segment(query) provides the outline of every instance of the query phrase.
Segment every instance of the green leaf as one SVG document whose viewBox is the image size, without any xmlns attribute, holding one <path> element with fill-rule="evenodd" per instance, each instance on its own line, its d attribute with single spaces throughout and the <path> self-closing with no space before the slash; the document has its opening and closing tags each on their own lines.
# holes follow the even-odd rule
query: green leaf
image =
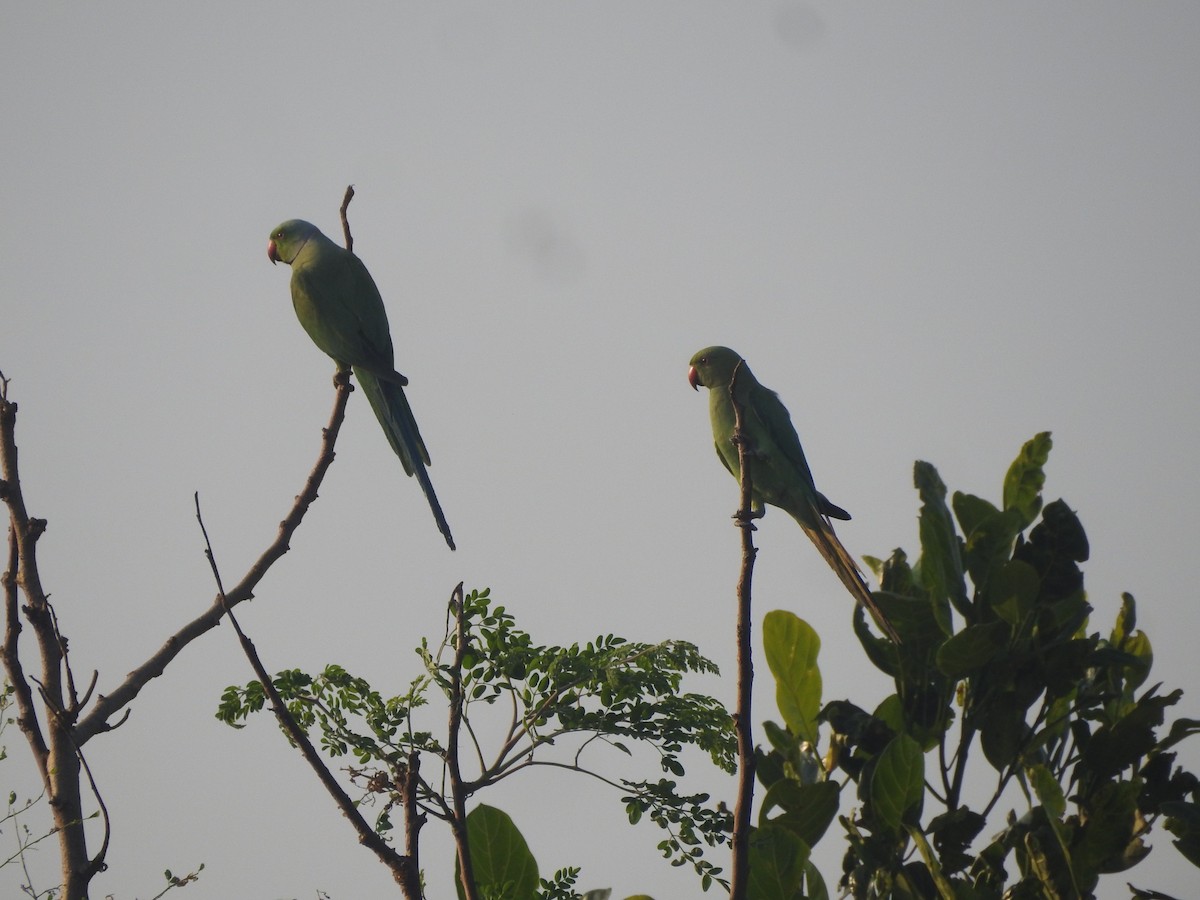
<svg viewBox="0 0 1200 900">
<path fill-rule="evenodd" d="M 536 900 L 539 880 L 536 862 L 523 837 L 509 816 L 499 809 L 481 804 L 467 816 L 468 840 L 476 885 L 484 896 L 503 898 L 507 900 Z M 464 900 L 457 864 L 455 882 L 460 900 Z"/>
<path fill-rule="evenodd" d="M 1126 591 L 1122 596 L 1122 605 L 1110 637 L 1110 643 L 1115 647 L 1120 648 L 1124 639 L 1136 630 L 1136 602 L 1133 596 Z"/>
<path fill-rule="evenodd" d="M 891 694 L 878 704 L 872 714 L 875 719 L 887 725 L 895 735 L 904 732 L 905 724 L 903 702 L 898 694 Z"/>
<path fill-rule="evenodd" d="M 946 500 L 947 489 L 934 467 L 927 462 L 917 461 L 914 466 L 914 482 L 922 502 L 919 518 L 919 532 L 922 551 L 917 567 L 919 581 L 928 591 L 935 618 L 945 635 L 952 633 L 949 600 L 961 609 L 966 607 L 966 591 L 963 576 L 964 572 L 959 539 Z"/>
<path fill-rule="evenodd" d="M 754 829 L 749 839 L 749 875 L 747 895 L 748 900 L 795 900 L 811 849 L 798 837 L 786 829 L 771 826 Z"/>
<path fill-rule="evenodd" d="M 1183 692 L 1178 689 L 1163 697 L 1156 696 L 1157 685 L 1148 690 L 1127 714 L 1110 726 L 1104 726 L 1095 732 L 1082 752 L 1082 765 L 1097 778 L 1108 778 L 1137 762 L 1156 746 L 1155 729 L 1162 725 L 1166 708 L 1178 702 Z"/>
<path fill-rule="evenodd" d="M 803 620 L 788 611 L 776 610 L 766 613 L 763 626 L 763 642 L 768 665 L 776 680 L 776 697 L 779 710 L 790 730 L 815 746 L 819 738 L 816 717 L 820 709 L 822 684 L 817 658 L 820 648 L 820 639 L 814 630 Z"/>
<path fill-rule="evenodd" d="M 1040 579 L 1036 570 L 1028 563 L 1018 560 L 1007 560 L 995 571 L 987 585 L 986 596 L 988 603 L 1001 618 L 1013 626 L 1020 626 L 1035 607 L 1040 587 Z"/>
<path fill-rule="evenodd" d="M 921 829 L 914 825 L 908 825 L 907 830 L 924 861 L 929 875 L 933 881 L 940 900 L 956 900 L 956 895 L 953 885 L 944 873 L 937 857 Z"/>
<path fill-rule="evenodd" d="M 978 590 L 986 590 L 995 570 L 1007 562 L 1010 557 L 1014 540 L 1021 530 L 1020 515 L 1014 510 L 1002 511 L 985 499 L 964 492 L 954 492 L 952 499 L 952 505 L 963 536 L 963 554 L 966 567 Z M 959 609 L 965 616 L 969 614 L 971 610 Z"/>
<path fill-rule="evenodd" d="M 948 634 L 936 619 L 935 604 L 924 598 L 900 595 L 886 591 L 873 592 L 876 603 L 901 636 L 902 644 L 898 647 L 889 641 L 875 638 L 871 635 L 864 607 L 856 605 L 854 613 L 854 629 L 869 659 L 876 667 L 892 678 L 900 677 L 903 667 L 898 658 L 903 657 L 916 661 L 923 665 L 927 651 L 941 643 Z"/>
<path fill-rule="evenodd" d="M 880 755 L 871 778 L 869 797 L 871 811 L 893 832 L 900 833 L 905 818 L 911 812 L 918 816 L 924 792 L 923 754 L 919 745 L 911 737 L 902 734 L 893 739 Z"/>
<path fill-rule="evenodd" d="M 774 784 L 764 795 L 759 816 L 759 823 L 761 827 L 773 826 L 786 828 L 798 836 L 811 848 L 819 841 L 838 812 L 841 787 L 835 782 L 829 781 L 805 784 L 790 780 L 784 780 Z M 768 814 L 778 807 L 784 810 L 782 814 L 773 819 L 768 819 Z"/>
<path fill-rule="evenodd" d="M 1200 720 L 1183 718 L 1172 722 L 1168 737 L 1159 743 L 1155 750 L 1160 752 L 1194 734 L 1200 733 Z"/>
<path fill-rule="evenodd" d="M 1145 851 L 1141 841 L 1135 837 L 1135 828 L 1139 826 L 1137 804 L 1141 785 L 1134 781 L 1111 781 L 1104 784 L 1087 798 L 1088 817 L 1084 826 L 1073 842 L 1072 854 L 1080 887 L 1090 889 L 1102 873 L 1120 871 L 1130 859 Z"/>
<path fill-rule="evenodd" d="M 1060 820 L 1066 812 L 1066 803 L 1061 784 L 1054 776 L 1045 765 L 1037 764 L 1027 769 L 1027 778 L 1037 798 L 1045 809 L 1048 816 L 1056 820 Z"/>
<path fill-rule="evenodd" d="M 1029 729 L 1025 719 L 1026 709 L 1019 701 L 1015 692 L 1009 690 L 1001 693 L 988 706 L 987 715 L 980 729 L 980 741 L 985 757 L 997 772 L 1003 773 L 1016 759 L 1017 754 L 1025 739 Z"/>
<path fill-rule="evenodd" d="M 829 900 L 828 890 L 819 871 L 809 858 L 804 865 L 804 896 L 809 900 Z"/>
<path fill-rule="evenodd" d="M 1153 663 L 1154 655 L 1149 637 L 1143 632 L 1139 630 L 1126 638 L 1121 647 L 1124 652 L 1136 658 L 1137 662 L 1126 667 L 1125 681 L 1128 689 L 1133 690 L 1143 684 L 1148 676 Z"/>
<path fill-rule="evenodd" d="M 1006 621 L 994 621 L 983 625 L 971 625 L 951 637 L 938 648 L 936 659 L 937 667 L 950 678 L 958 678 L 983 667 L 1008 647 L 1012 629 Z"/>
<path fill-rule="evenodd" d="M 1006 511 L 1012 509 L 1019 512 L 1021 524 L 1019 530 L 1023 530 L 1033 522 L 1042 508 L 1041 492 L 1045 482 L 1044 466 L 1047 461 L 1052 445 L 1050 432 L 1041 432 L 1025 443 L 1006 474 L 1003 489 L 1003 504 Z"/>
<path fill-rule="evenodd" d="M 1200 804 L 1181 801 L 1172 801 L 1162 804 L 1161 810 L 1167 817 L 1165 828 L 1178 838 L 1172 843 L 1194 866 L 1200 867 Z"/>
<path fill-rule="evenodd" d="M 926 829 L 926 833 L 931 836 L 938 852 L 938 864 L 946 874 L 952 874 L 967 868 L 975 858 L 966 852 L 988 822 L 983 815 L 964 806 L 960 806 L 952 811 L 941 813 L 932 819 Z"/>
</svg>

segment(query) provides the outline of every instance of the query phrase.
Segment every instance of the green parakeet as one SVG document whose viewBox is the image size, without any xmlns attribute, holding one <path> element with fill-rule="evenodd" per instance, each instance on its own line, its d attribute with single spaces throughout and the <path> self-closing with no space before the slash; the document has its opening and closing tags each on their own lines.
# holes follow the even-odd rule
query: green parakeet
<svg viewBox="0 0 1200 900">
<path fill-rule="evenodd" d="M 740 473 L 738 449 L 734 442 L 735 416 L 730 387 L 740 362 L 735 389 L 743 414 L 743 428 L 748 440 L 746 451 L 751 457 L 750 472 L 754 513 L 764 514 L 764 502 L 783 509 L 795 519 L 855 599 L 865 605 L 888 635 L 898 641 L 895 631 L 878 608 L 854 560 L 837 537 L 828 519 L 850 520 L 850 515 L 817 491 L 798 436 L 786 408 L 775 393 L 760 384 L 738 354 L 727 347 L 714 346 L 698 351 L 691 359 L 687 378 L 695 390 L 702 386 L 709 388 L 710 419 L 718 458 L 736 479 Z"/>
<path fill-rule="evenodd" d="M 272 263 L 281 261 L 291 266 L 291 291 L 294 308 L 300 323 L 318 348 L 331 357 L 340 368 L 350 367 L 408 476 L 416 475 L 432 510 L 437 525 L 452 551 L 456 547 L 427 472 L 430 458 L 403 389 L 409 379 L 394 370 L 394 354 L 386 312 L 379 291 L 364 264 L 353 253 L 336 244 L 306 220 L 286 220 L 271 232 L 267 254 Z"/>
</svg>

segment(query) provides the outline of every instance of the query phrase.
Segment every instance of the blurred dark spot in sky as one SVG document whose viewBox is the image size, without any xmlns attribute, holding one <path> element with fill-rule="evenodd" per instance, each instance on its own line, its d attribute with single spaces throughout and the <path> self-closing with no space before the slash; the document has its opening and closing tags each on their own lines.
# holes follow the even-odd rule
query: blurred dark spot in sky
<svg viewBox="0 0 1200 900">
<path fill-rule="evenodd" d="M 541 278 L 559 283 L 572 282 L 578 279 L 585 269 L 585 254 L 566 226 L 549 211 L 542 208 L 528 208 L 513 215 L 505 225 L 506 243 L 514 254 L 531 262 Z"/>
</svg>

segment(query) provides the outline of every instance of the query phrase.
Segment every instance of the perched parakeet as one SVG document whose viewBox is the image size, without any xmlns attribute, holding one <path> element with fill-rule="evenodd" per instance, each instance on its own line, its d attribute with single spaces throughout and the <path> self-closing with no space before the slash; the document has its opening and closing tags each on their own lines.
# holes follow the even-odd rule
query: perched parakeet
<svg viewBox="0 0 1200 900">
<path fill-rule="evenodd" d="M 743 416 L 743 429 L 748 439 L 746 450 L 751 460 L 750 473 L 754 513 L 762 515 L 764 502 L 783 509 L 793 516 L 853 596 L 871 612 L 882 629 L 898 640 L 893 628 L 878 608 L 854 560 L 837 537 L 828 519 L 850 520 L 850 515 L 817 491 L 798 436 L 787 410 L 776 394 L 759 383 L 739 355 L 728 347 L 714 346 L 699 351 L 691 358 L 688 379 L 693 388 L 709 387 L 710 417 L 718 457 L 735 478 L 739 478 L 739 453 L 734 441 L 735 415 L 730 386 L 738 369 L 735 391 Z"/>
<path fill-rule="evenodd" d="M 285 221 L 271 232 L 267 254 L 272 263 L 281 261 L 292 266 L 291 291 L 294 308 L 301 324 L 318 348 L 334 359 L 339 369 L 350 367 L 407 474 L 417 476 L 440 530 L 451 550 L 456 547 L 427 472 L 430 458 L 403 389 L 409 379 L 395 371 L 393 349 L 386 312 L 379 291 L 364 264 L 353 253 L 341 247 L 308 222 L 295 219 Z"/>
</svg>

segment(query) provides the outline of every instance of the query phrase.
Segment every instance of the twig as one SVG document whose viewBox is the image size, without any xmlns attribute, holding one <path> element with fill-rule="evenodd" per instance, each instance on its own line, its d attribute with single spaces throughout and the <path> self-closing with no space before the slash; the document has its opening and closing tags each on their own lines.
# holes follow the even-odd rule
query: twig
<svg viewBox="0 0 1200 900">
<path fill-rule="evenodd" d="M 748 894 L 749 878 L 749 840 L 755 769 L 751 711 L 753 676 L 751 637 L 751 585 L 756 552 L 752 535 L 754 531 L 750 464 L 752 456 L 744 429 L 743 412 L 736 390 L 743 364 L 740 360 L 734 370 L 729 388 L 735 419 L 733 440 L 737 447 L 739 464 L 740 504 L 735 520 L 741 530 L 742 562 L 737 588 L 738 608 L 737 637 L 738 685 L 735 723 L 738 751 L 738 785 L 734 816 L 732 840 L 732 869 L 729 900 L 745 900 Z"/>
<path fill-rule="evenodd" d="M 348 372 L 335 375 L 335 400 L 330 419 L 324 430 L 318 458 L 300 494 L 296 496 L 293 506 L 280 524 L 276 537 L 236 586 L 223 596 L 218 596 L 206 611 L 173 634 L 156 653 L 131 672 L 117 688 L 107 695 L 98 695 L 95 706 L 76 725 L 76 739 L 80 747 L 96 734 L 116 727 L 109 719 L 133 700 L 148 682 L 162 673 L 165 668 L 186 645 L 218 625 L 223 615 L 226 604 L 231 607 L 252 598 L 254 589 L 273 565 L 288 551 L 290 538 L 302 521 L 310 505 L 317 499 L 319 487 L 334 456 L 334 446 L 342 423 L 351 386 Z"/>
<path fill-rule="evenodd" d="M 82 752 L 76 746 L 76 753 L 98 805 L 103 820 L 103 836 L 100 848 L 89 864 L 86 877 L 89 882 L 95 875 L 104 870 L 106 865 L 105 861 L 111 838 L 111 822 L 107 807 L 99 790 L 92 772 Z"/>
<path fill-rule="evenodd" d="M 350 203 L 355 194 L 353 185 L 348 185 L 345 192 L 343 201 L 339 211 L 344 235 L 346 250 L 353 253 L 353 240 L 348 220 L 347 210 Z"/>
<path fill-rule="evenodd" d="M 241 628 L 228 603 L 209 537 L 202 518 L 197 492 L 194 496 L 197 519 L 205 541 L 205 552 L 218 588 L 218 597 L 246 656 L 270 700 L 273 711 L 282 729 L 301 753 L 335 802 L 357 832 L 360 842 L 374 853 L 392 871 L 393 877 L 410 900 L 420 900 L 421 894 L 419 873 L 412 866 L 409 858 L 400 855 L 365 821 L 351 798 L 346 793 L 325 764 L 305 732 L 297 723 L 279 694 L 253 644 Z"/>
<path fill-rule="evenodd" d="M 466 818 L 466 799 L 459 761 L 459 735 L 463 716 L 462 669 L 466 651 L 466 636 L 463 585 L 460 581 L 452 595 L 451 603 L 456 619 L 455 653 L 451 671 L 451 689 L 446 762 L 450 782 L 454 813 L 452 828 L 457 848 L 460 884 L 466 900 L 478 900 L 471 859 Z"/>
<path fill-rule="evenodd" d="M 17 574 L 19 562 L 17 533 L 14 525 L 9 526 L 9 562 L 3 577 L 6 627 L 3 651 L 3 663 L 13 690 L 18 712 L 17 723 L 30 745 L 40 772 L 45 773 L 49 752 L 36 715 L 32 690 L 25 676 L 18 652 L 19 638 L 22 628 L 19 613 L 17 585 Z"/>
</svg>

